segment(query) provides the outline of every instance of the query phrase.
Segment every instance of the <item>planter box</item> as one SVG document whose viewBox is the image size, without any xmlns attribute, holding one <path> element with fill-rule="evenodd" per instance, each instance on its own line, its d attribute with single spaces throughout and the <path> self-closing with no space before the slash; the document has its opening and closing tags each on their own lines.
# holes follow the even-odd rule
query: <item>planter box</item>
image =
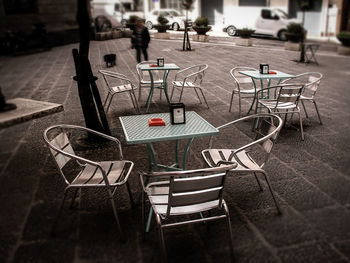
<svg viewBox="0 0 350 263">
<path fill-rule="evenodd" d="M 208 35 L 201 35 L 195 34 L 192 39 L 194 40 L 192 41 L 203 42 L 209 42 L 210 38 L 210 36 Z"/>
<path fill-rule="evenodd" d="M 252 46 L 252 39 L 250 38 L 236 38 L 235 41 L 236 45 L 241 46 Z"/>
<path fill-rule="evenodd" d="M 338 45 L 337 52 L 338 54 L 343 55 L 350 55 L 350 47 L 341 45 L 339 47 Z"/>
<path fill-rule="evenodd" d="M 112 38 L 115 39 L 122 38 L 123 35 L 121 31 L 117 30 L 113 30 L 115 31 L 112 31 Z"/>
<path fill-rule="evenodd" d="M 284 48 L 285 50 L 296 51 L 301 51 L 301 43 L 296 43 L 288 41 L 286 43 L 285 41 Z"/>
<path fill-rule="evenodd" d="M 129 29 L 126 29 L 122 31 L 122 36 L 127 38 L 131 38 L 133 31 Z"/>
<path fill-rule="evenodd" d="M 103 41 L 109 39 L 110 39 L 111 34 L 110 36 L 109 32 L 99 32 L 95 34 L 95 40 L 98 41 Z"/>
<path fill-rule="evenodd" d="M 170 39 L 170 34 L 169 32 L 161 33 L 158 32 L 154 33 L 154 38 L 157 39 Z"/>
</svg>

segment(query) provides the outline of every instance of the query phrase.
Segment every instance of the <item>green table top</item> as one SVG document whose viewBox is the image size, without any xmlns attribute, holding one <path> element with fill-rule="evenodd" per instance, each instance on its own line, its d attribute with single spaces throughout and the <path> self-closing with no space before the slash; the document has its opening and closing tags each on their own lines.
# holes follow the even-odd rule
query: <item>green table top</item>
<svg viewBox="0 0 350 263">
<path fill-rule="evenodd" d="M 204 136 L 209 136 L 218 134 L 218 129 L 213 126 L 194 111 L 188 111 L 186 114 L 186 124 L 171 125 L 170 120 L 170 113 L 160 113 L 126 116 L 119 117 L 125 136 L 127 144 L 132 144 L 149 143 L 153 142 L 183 139 Z M 166 124 L 165 126 L 154 126 L 150 127 L 148 124 L 149 119 L 153 118 L 162 118 Z"/>
<path fill-rule="evenodd" d="M 150 64 L 141 64 L 139 67 L 140 69 L 144 71 L 145 70 L 178 70 L 181 68 L 176 65 L 176 64 L 171 63 L 169 64 L 164 64 L 164 66 L 162 67 L 150 67 Z"/>
<path fill-rule="evenodd" d="M 275 74 L 260 74 L 260 72 L 258 71 L 239 71 L 239 73 L 250 77 L 256 79 L 281 79 L 290 78 L 294 78 L 297 76 L 275 70 L 272 70 L 277 73 Z"/>
</svg>

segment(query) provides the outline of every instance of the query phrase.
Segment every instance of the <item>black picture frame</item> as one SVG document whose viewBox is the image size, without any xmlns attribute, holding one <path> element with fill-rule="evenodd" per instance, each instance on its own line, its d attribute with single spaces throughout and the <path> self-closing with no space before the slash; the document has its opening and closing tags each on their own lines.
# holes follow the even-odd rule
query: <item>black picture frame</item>
<svg viewBox="0 0 350 263">
<path fill-rule="evenodd" d="M 160 67 L 164 67 L 164 58 L 157 58 L 157 66 Z"/>
<path fill-rule="evenodd" d="M 171 103 L 169 109 L 170 107 L 170 116 L 171 124 L 173 125 L 184 124 L 186 123 L 186 119 L 185 106 L 183 103 Z"/>
<path fill-rule="evenodd" d="M 269 64 L 260 64 L 260 74 L 269 74 Z"/>
</svg>

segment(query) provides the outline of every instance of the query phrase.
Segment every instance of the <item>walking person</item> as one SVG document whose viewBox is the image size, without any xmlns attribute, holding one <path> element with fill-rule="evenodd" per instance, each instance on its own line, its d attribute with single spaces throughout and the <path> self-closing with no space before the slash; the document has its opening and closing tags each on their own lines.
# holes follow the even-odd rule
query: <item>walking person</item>
<svg viewBox="0 0 350 263">
<path fill-rule="evenodd" d="M 134 28 L 131 40 L 132 44 L 132 47 L 136 49 L 136 58 L 138 63 L 142 62 L 141 61 L 141 51 L 142 51 L 145 61 L 149 60 L 148 59 L 147 49 L 150 41 L 150 37 L 148 29 L 144 26 L 144 23 L 142 19 L 138 18 L 136 21 L 136 27 Z"/>
</svg>

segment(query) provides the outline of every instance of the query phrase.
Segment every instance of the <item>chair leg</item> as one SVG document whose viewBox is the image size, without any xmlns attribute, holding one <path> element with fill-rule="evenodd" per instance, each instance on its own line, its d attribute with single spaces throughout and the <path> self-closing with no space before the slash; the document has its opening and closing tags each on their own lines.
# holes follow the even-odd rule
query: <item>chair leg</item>
<svg viewBox="0 0 350 263">
<path fill-rule="evenodd" d="M 107 113 L 111 104 L 112 100 L 114 95 L 111 95 L 110 100 L 107 107 L 106 112 Z"/>
<path fill-rule="evenodd" d="M 160 215 L 156 215 L 156 219 L 158 226 L 159 235 L 161 244 L 163 260 L 163 262 L 167 262 L 167 255 L 165 243 L 163 230 L 161 224 L 161 220 L 159 216 Z"/>
<path fill-rule="evenodd" d="M 129 182 L 128 181 L 126 182 L 127 190 L 129 195 L 130 203 L 132 207 L 135 207 L 135 203 L 133 199 L 131 190 Z"/>
<path fill-rule="evenodd" d="M 302 100 L 300 100 L 304 110 L 306 117 L 307 118 L 309 118 L 306 108 L 304 104 L 304 101 Z"/>
<path fill-rule="evenodd" d="M 229 232 L 230 243 L 229 245 L 231 260 L 231 262 L 234 262 L 234 255 L 233 242 L 232 229 L 230 219 L 229 211 L 227 206 L 225 202 L 223 202 L 223 206 L 225 211 L 227 223 L 227 225 Z"/>
<path fill-rule="evenodd" d="M 202 104 L 202 102 L 200 98 L 198 93 L 197 88 L 194 88 L 196 94 L 199 100 L 200 104 Z"/>
<path fill-rule="evenodd" d="M 182 87 L 179 99 L 179 102 L 181 102 L 182 97 L 184 89 L 184 87 Z"/>
<path fill-rule="evenodd" d="M 64 202 L 67 196 L 68 189 L 66 188 L 64 191 L 64 195 L 60 205 L 59 211 L 54 222 L 51 230 L 51 234 L 52 236 L 55 235 L 55 232 L 58 220 L 62 212 L 64 204 Z"/>
<path fill-rule="evenodd" d="M 172 101 L 173 96 L 175 87 L 173 85 L 172 90 L 170 98 L 170 101 Z"/>
<path fill-rule="evenodd" d="M 208 109 L 209 109 L 209 106 L 205 96 L 204 95 L 204 94 L 201 88 L 198 89 L 200 90 L 204 100 L 206 104 Z"/>
<path fill-rule="evenodd" d="M 70 208 L 71 210 L 73 207 L 73 205 L 75 201 L 77 194 L 80 188 L 76 188 L 74 192 L 73 197 L 71 201 Z"/>
<path fill-rule="evenodd" d="M 231 112 L 232 104 L 233 102 L 234 92 L 232 92 L 230 103 L 229 112 Z"/>
<path fill-rule="evenodd" d="M 313 100 L 314 105 L 319 119 L 320 124 L 323 125 L 320 115 L 316 102 L 316 101 Z"/>
<path fill-rule="evenodd" d="M 141 84 L 139 84 L 138 97 L 138 101 L 142 100 L 141 99 Z"/>
<path fill-rule="evenodd" d="M 114 200 L 113 197 L 111 190 L 109 188 L 108 192 L 109 190 L 109 197 L 111 202 L 112 208 L 116 221 L 118 230 L 121 236 L 121 239 L 124 240 L 125 240 L 124 234 L 121 228 L 121 227 L 118 215 L 116 208 L 116 205 Z"/>
<path fill-rule="evenodd" d="M 133 92 L 130 93 L 129 91 L 129 93 L 131 98 L 134 108 L 138 114 L 139 112 L 140 114 L 140 111 L 136 97 L 135 93 Z"/>
<path fill-rule="evenodd" d="M 105 108 L 105 106 L 110 95 L 110 93 L 108 93 L 106 97 L 105 101 L 103 105 Z"/>
<path fill-rule="evenodd" d="M 141 234 L 142 232 L 144 237 L 145 236 L 144 233 L 145 235 L 146 226 L 145 219 L 146 221 L 145 206 L 145 193 L 142 189 L 142 205 L 141 209 L 142 213 L 142 230 Z"/>
<path fill-rule="evenodd" d="M 304 136 L 303 127 L 302 118 L 300 112 L 298 112 L 300 125 L 301 133 L 302 140 L 304 141 Z"/>
<path fill-rule="evenodd" d="M 263 188 L 262 187 L 259 179 L 256 173 L 254 171 L 254 175 L 259 187 L 260 191 L 263 192 Z"/>
<path fill-rule="evenodd" d="M 263 171 L 262 173 L 265 178 L 265 180 L 267 184 L 272 197 L 275 204 L 276 208 L 278 212 L 278 214 L 282 214 L 282 213 L 276 199 L 271 186 L 268 179 L 266 174 Z"/>
</svg>

